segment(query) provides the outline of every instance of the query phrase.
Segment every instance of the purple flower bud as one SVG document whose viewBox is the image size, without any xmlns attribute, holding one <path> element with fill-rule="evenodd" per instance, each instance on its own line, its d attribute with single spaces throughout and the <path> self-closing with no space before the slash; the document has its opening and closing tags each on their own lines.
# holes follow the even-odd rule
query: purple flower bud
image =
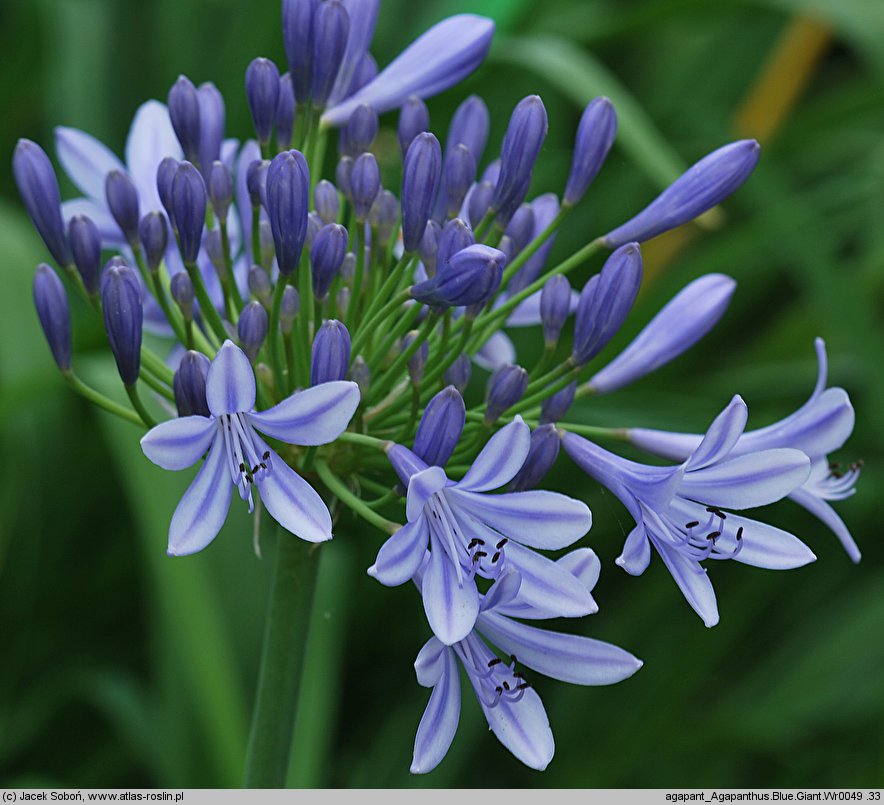
<svg viewBox="0 0 884 805">
<path fill-rule="evenodd" d="M 522 467 L 510 483 L 508 488 L 510 492 L 522 492 L 535 488 L 545 476 L 555 463 L 559 450 L 559 437 L 554 425 L 540 425 L 532 432 L 528 454 Z"/>
<path fill-rule="evenodd" d="M 148 267 L 152 272 L 156 272 L 164 257 L 168 243 L 168 227 L 166 219 L 161 211 L 152 211 L 143 216 L 139 224 L 139 237 Z"/>
<path fill-rule="evenodd" d="M 83 215 L 76 215 L 70 221 L 68 227 L 68 238 L 74 263 L 87 291 L 91 295 L 97 293 L 101 268 L 101 238 L 97 227 L 90 217 Z"/>
<path fill-rule="evenodd" d="M 339 320 L 326 320 L 320 327 L 314 339 L 312 352 L 311 371 L 311 385 L 315 386 L 323 383 L 344 380 L 349 366 L 351 342 L 348 330 Z"/>
<path fill-rule="evenodd" d="M 245 83 L 247 100 L 259 144 L 266 145 L 270 141 L 278 107 L 280 78 L 278 69 L 272 60 L 260 57 L 253 60 L 249 65 L 246 72 Z"/>
<path fill-rule="evenodd" d="M 210 362 L 208 358 L 200 352 L 189 350 L 183 356 L 173 379 L 173 388 L 178 415 L 182 417 L 196 415 L 208 417 L 210 413 L 206 395 L 206 385 Z"/>
<path fill-rule="evenodd" d="M 221 161 L 214 161 L 208 173 L 207 190 L 208 197 L 215 215 L 221 221 L 226 221 L 229 209 L 233 199 L 233 178 L 229 167 Z"/>
<path fill-rule="evenodd" d="M 195 295 L 193 284 L 188 274 L 184 271 L 180 271 L 172 277 L 170 283 L 170 294 L 187 322 L 193 320 L 193 314 Z"/>
<path fill-rule="evenodd" d="M 398 128 L 398 139 L 403 159 L 407 154 L 410 146 L 417 135 L 428 130 L 430 122 L 428 109 L 423 101 L 416 96 L 410 96 L 400 109 Z"/>
<path fill-rule="evenodd" d="M 544 400 L 541 407 L 541 416 L 540 420 L 541 424 L 545 424 L 558 422 L 567 412 L 574 400 L 576 389 L 576 380 L 559 391 Z"/>
<path fill-rule="evenodd" d="M 271 162 L 267 160 L 255 160 L 248 165 L 246 176 L 246 184 L 250 199 L 253 207 L 262 206 L 266 206 L 267 176 Z"/>
<path fill-rule="evenodd" d="M 337 190 L 333 184 L 326 180 L 319 181 L 314 189 L 313 199 L 315 208 L 321 219 L 324 224 L 330 224 L 336 222 L 339 214 L 340 207 L 339 198 Z"/>
<path fill-rule="evenodd" d="M 390 191 L 382 189 L 376 198 L 369 213 L 368 219 L 372 229 L 376 231 L 379 245 L 383 248 L 390 243 L 399 218 L 399 199 Z"/>
<path fill-rule="evenodd" d="M 250 302 L 244 308 L 240 316 L 237 326 L 238 340 L 251 363 L 255 362 L 258 354 L 266 338 L 268 330 L 268 314 L 264 307 L 258 302 Z"/>
<path fill-rule="evenodd" d="M 313 31 L 312 92 L 313 107 L 324 108 L 330 95 L 343 59 L 349 33 L 349 16 L 345 7 L 339 0 L 324 0 L 314 12 Z"/>
<path fill-rule="evenodd" d="M 182 258 L 186 265 L 195 265 L 199 252 L 205 223 L 207 203 L 205 184 L 198 170 L 188 162 L 181 162 L 177 170 L 172 185 L 172 202 Z"/>
<path fill-rule="evenodd" d="M 482 99 L 475 95 L 470 95 L 456 110 L 452 118 L 446 142 L 446 149 L 453 149 L 458 145 L 465 145 L 473 156 L 476 163 L 480 162 L 487 142 L 490 120 L 489 113 L 486 105 Z"/>
<path fill-rule="evenodd" d="M 121 378 L 127 387 L 136 384 L 140 370 L 143 312 L 139 278 L 128 265 L 111 265 L 105 269 L 101 277 L 100 285 L 103 315 L 109 343 Z"/>
<path fill-rule="evenodd" d="M 412 355 L 407 362 L 407 370 L 410 378 L 413 384 L 419 385 L 423 379 L 424 371 L 429 354 L 429 344 L 425 339 Z M 407 333 L 402 340 L 402 351 L 405 352 L 412 345 L 419 334 L 415 329 Z"/>
<path fill-rule="evenodd" d="M 341 277 L 344 282 L 351 282 L 355 276 L 356 257 L 353 252 L 348 252 L 345 257 L 339 272 Z"/>
<path fill-rule="evenodd" d="M 736 286 L 733 278 L 720 274 L 710 274 L 698 278 L 683 289 L 663 308 L 620 355 L 590 379 L 589 386 L 596 393 L 609 393 L 624 386 L 666 364 L 692 346 L 712 328 L 726 311 Z"/>
<path fill-rule="evenodd" d="M 469 198 L 468 213 L 470 222 L 473 227 L 476 227 L 489 211 L 495 192 L 495 185 L 491 182 L 483 180 L 473 188 Z"/>
<path fill-rule="evenodd" d="M 173 128 L 187 160 L 198 165 L 200 156 L 201 114 L 199 99 L 197 90 L 193 83 L 186 77 L 181 75 L 169 91 L 168 98 L 168 111 Z"/>
<path fill-rule="evenodd" d="M 66 373 L 71 370 L 72 350 L 72 339 L 70 314 L 67 296 L 62 282 L 53 270 L 46 264 L 41 264 L 37 267 L 33 284 L 33 296 L 37 314 L 54 359 L 60 370 Z"/>
<path fill-rule="evenodd" d="M 367 392 L 371 381 L 371 371 L 367 364 L 360 354 L 353 361 L 347 377 L 358 385 L 360 394 L 364 396 Z"/>
<path fill-rule="evenodd" d="M 515 198 L 520 196 L 518 204 L 524 199 L 536 159 L 542 146 L 548 130 L 547 112 L 539 96 L 533 95 L 525 98 L 517 105 L 511 117 L 501 150 L 501 166 L 492 207 L 497 213 L 510 208 Z"/>
<path fill-rule="evenodd" d="M 136 244 L 138 240 L 139 208 L 138 192 L 129 176 L 118 170 L 112 170 L 105 177 L 105 191 L 108 208 L 130 245 Z"/>
<path fill-rule="evenodd" d="M 691 167 L 642 211 L 626 223 L 604 236 L 602 242 L 611 249 L 629 241 L 642 242 L 694 219 L 718 204 L 738 189 L 752 173 L 759 159 L 760 148 L 756 140 L 741 140 L 722 147 L 703 158 Z"/>
<path fill-rule="evenodd" d="M 348 310 L 351 297 L 351 291 L 349 287 L 343 286 L 337 292 L 335 300 L 336 306 L 338 311 L 344 312 Z"/>
<path fill-rule="evenodd" d="M 317 212 L 310 212 L 308 215 L 307 229 L 306 231 L 304 247 L 309 251 L 312 247 L 316 236 L 323 227 L 323 223 Z"/>
<path fill-rule="evenodd" d="M 259 266 L 253 265 L 250 269 L 248 275 L 248 285 L 250 293 L 262 304 L 267 308 L 271 304 L 272 286 L 270 278 L 267 272 Z"/>
<path fill-rule="evenodd" d="M 60 193 L 56 177 L 48 156 L 36 143 L 25 139 L 19 139 L 13 157 L 13 169 L 14 177 L 26 209 L 34 225 L 49 251 L 58 264 L 66 267 L 71 264 L 72 258 L 61 213 Z"/>
<path fill-rule="evenodd" d="M 522 251 L 532 239 L 535 220 L 533 208 L 530 204 L 522 204 L 516 211 L 510 220 L 508 225 L 505 231 L 505 235 L 511 239 L 514 255 Z"/>
<path fill-rule="evenodd" d="M 427 132 L 418 135 L 411 144 L 406 155 L 403 169 L 402 202 L 402 232 L 405 251 L 413 254 L 419 246 L 437 194 L 441 175 L 441 148 L 435 136 Z"/>
<path fill-rule="evenodd" d="M 444 263 L 438 262 L 436 276 L 412 287 L 411 296 L 418 301 L 430 305 L 445 307 L 482 304 L 488 301 L 498 289 L 501 281 L 504 263 L 504 256 L 499 250 L 480 244 L 475 244 L 459 251 Z"/>
<path fill-rule="evenodd" d="M 442 229 L 437 222 L 430 220 L 427 225 L 420 245 L 418 251 L 421 260 L 429 277 L 433 277 L 436 271 L 439 240 L 441 236 Z"/>
<path fill-rule="evenodd" d="M 562 275 L 555 275 L 546 282 L 542 289 L 540 303 L 540 314 L 546 347 L 551 349 L 557 344 L 566 319 L 570 313 L 571 301 L 571 287 L 567 278 Z"/>
<path fill-rule="evenodd" d="M 465 353 L 461 353 L 448 369 L 443 373 L 443 382 L 456 388 L 462 393 L 465 391 L 471 378 L 472 370 L 472 362 L 469 356 Z"/>
<path fill-rule="evenodd" d="M 437 270 L 447 262 L 457 253 L 475 244 L 475 240 L 472 229 L 461 219 L 457 218 L 448 222 L 442 229 L 438 239 L 436 258 Z"/>
<path fill-rule="evenodd" d="M 536 251 L 523 265 L 512 279 L 508 285 L 508 290 L 510 294 L 518 293 L 536 280 L 542 272 L 555 241 L 555 232 Z M 543 233 L 555 218 L 559 211 L 559 205 L 557 197 L 550 193 L 535 198 L 531 204 L 534 215 L 534 228 L 530 239 L 533 240 Z"/>
<path fill-rule="evenodd" d="M 369 151 L 377 135 L 379 124 L 377 113 L 370 107 L 366 105 L 362 105 L 353 112 L 347 124 L 341 131 L 346 135 L 347 142 L 352 152 L 356 155 Z"/>
<path fill-rule="evenodd" d="M 573 360 L 579 367 L 585 365 L 601 351 L 620 328 L 635 300 L 642 280 L 642 262 L 640 246 L 636 243 L 628 243 L 611 254 L 600 272 L 588 281 L 580 295 L 577 307 L 575 321 Z"/>
<path fill-rule="evenodd" d="M 617 116 L 614 107 L 606 97 L 598 97 L 589 103 L 585 109 L 578 127 L 573 155 L 571 170 L 564 194 L 563 203 L 567 205 L 574 205 L 581 199 L 602 166 L 617 134 Z"/>
<path fill-rule="evenodd" d="M 300 297 L 298 291 L 293 286 L 289 285 L 284 290 L 280 311 L 280 322 L 282 332 L 287 335 L 291 333 L 294 321 L 300 306 Z"/>
<path fill-rule="evenodd" d="M 524 394 L 528 384 L 528 374 L 525 369 L 517 365 L 504 365 L 495 370 L 489 379 L 486 389 L 486 399 L 487 407 L 484 419 L 486 423 L 495 422 L 503 412 L 518 402 Z"/>
<path fill-rule="evenodd" d="M 429 401 L 420 420 L 415 437 L 413 452 L 429 465 L 444 467 L 457 445 L 464 427 L 466 410 L 463 398 L 457 388 L 450 384 Z"/>
<path fill-rule="evenodd" d="M 306 234 L 309 205 L 309 170 L 305 158 L 300 152 L 292 150 L 278 155 L 272 161 L 267 173 L 267 206 L 280 273 L 284 276 L 288 276 L 297 270 Z"/>
<path fill-rule="evenodd" d="M 211 165 L 221 158 L 221 148 L 224 136 L 226 113 L 224 101 L 220 92 L 212 82 L 205 82 L 199 86 L 197 92 L 200 111 L 200 132 L 199 165 L 205 176 Z"/>
<path fill-rule="evenodd" d="M 316 299 L 323 299 L 327 296 L 329 289 L 343 262 L 347 250 L 348 236 L 346 228 L 333 222 L 320 229 L 314 239 L 311 251 L 311 269 L 314 295 Z"/>
<path fill-rule="evenodd" d="M 512 218 L 523 203 L 527 196 L 532 176 L 528 175 L 522 185 L 517 188 L 506 203 L 497 210 L 497 214 L 494 220 L 498 228 L 506 228 Z"/>
<path fill-rule="evenodd" d="M 367 52 L 362 55 L 353 76 L 347 92 L 348 97 L 353 95 L 373 81 L 378 76 L 378 67 L 377 63 L 371 54 Z"/>
<path fill-rule="evenodd" d="M 311 90 L 311 65 L 313 53 L 313 19 L 320 0 L 283 0 L 282 9 L 282 24 L 284 45 L 296 101 L 300 104 L 307 103 Z"/>
<path fill-rule="evenodd" d="M 225 256 L 220 231 L 216 229 L 206 233 L 203 244 L 203 247 L 212 265 L 221 276 L 226 276 Z"/>
<path fill-rule="evenodd" d="M 279 94 L 276 112 L 276 129 L 277 145 L 280 150 L 287 150 L 291 148 L 295 117 L 295 99 L 291 76 L 287 71 L 279 79 Z"/>
<path fill-rule="evenodd" d="M 353 204 L 357 221 L 365 221 L 372 205 L 380 190 L 380 177 L 379 168 L 375 156 L 370 153 L 363 153 L 354 162 L 352 172 L 350 176 L 350 186 Z"/>
<path fill-rule="evenodd" d="M 449 218 L 457 215 L 469 190 L 473 183 L 476 175 L 476 162 L 468 147 L 462 144 L 458 144 L 446 155 L 444 167 L 443 185 L 446 197 L 446 213 Z"/>
<path fill-rule="evenodd" d="M 338 187 L 347 199 L 352 199 L 351 177 L 354 165 L 354 160 L 350 157 L 346 156 L 341 158 L 336 168 L 336 183 Z"/>
<path fill-rule="evenodd" d="M 172 187 L 175 175 L 179 166 L 179 162 L 172 157 L 164 157 L 158 165 L 156 181 L 158 195 L 167 215 L 174 232 L 177 232 L 177 227 L 175 223 L 172 201 Z"/>
</svg>

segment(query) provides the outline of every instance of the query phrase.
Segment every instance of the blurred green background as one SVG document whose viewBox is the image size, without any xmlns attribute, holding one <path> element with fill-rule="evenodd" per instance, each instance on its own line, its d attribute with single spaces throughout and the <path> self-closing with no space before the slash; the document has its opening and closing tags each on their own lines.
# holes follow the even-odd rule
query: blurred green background
<svg viewBox="0 0 884 805">
<path fill-rule="evenodd" d="M 443 136 L 453 108 L 472 91 L 484 96 L 493 114 L 490 151 L 496 149 L 513 106 L 524 94 L 541 93 L 552 125 L 534 181 L 537 192 L 562 190 L 582 104 L 604 91 L 621 111 L 618 144 L 587 199 L 556 242 L 561 257 L 636 210 L 691 161 L 738 135 L 763 139 L 762 163 L 748 184 L 726 205 L 715 231 L 692 226 L 647 247 L 645 292 L 611 355 L 684 283 L 710 270 L 730 273 L 740 285 L 724 322 L 697 348 L 663 371 L 610 398 L 585 404 L 570 418 L 609 424 L 701 429 L 737 390 L 751 406 L 750 426 L 766 425 L 802 404 L 816 380 L 812 338 L 821 334 L 829 345 L 832 383 L 848 388 L 859 416 L 854 436 L 838 459 L 867 461 L 857 497 L 839 505 L 865 555 L 854 567 L 826 528 L 787 501 L 771 509 L 768 519 L 801 535 L 819 556 L 816 564 L 781 574 L 724 562 L 711 567 L 723 622 L 709 631 L 688 607 L 658 559 L 639 581 L 612 565 L 630 523 L 619 504 L 560 461 L 550 482 L 591 502 L 596 520 L 588 539 L 605 563 L 596 594 L 601 613 L 566 628 L 624 645 L 647 663 L 634 678 L 611 688 L 579 688 L 535 677 L 557 737 L 557 756 L 544 775 L 523 768 L 489 735 L 477 704 L 466 694 L 460 729 L 446 761 L 426 779 L 409 776 L 412 740 L 427 697 L 410 667 L 428 632 L 413 589 L 383 589 L 364 574 L 382 538 L 344 517 L 325 552 L 291 783 L 318 786 L 808 786 L 884 786 L 884 552 L 877 512 L 884 433 L 884 225 L 884 5 L 878 0 L 457 0 L 384 0 L 373 52 L 383 65 L 431 22 L 465 9 L 495 17 L 499 28 L 491 58 L 474 77 L 430 102 L 434 130 Z M 134 428 L 115 422 L 69 393 L 56 373 L 31 306 L 32 268 L 45 257 L 5 169 L 0 174 L 0 450 L 5 457 L 0 488 L 0 778 L 1 785 L 218 787 L 239 785 L 274 544 L 259 561 L 251 550 L 251 522 L 237 506 L 213 547 L 196 557 L 172 561 L 164 555 L 168 518 L 186 484 L 185 476 L 162 472 L 142 458 Z M 232 0 L 5 0 L 0 6 L 0 149 L 8 161 L 18 136 L 33 138 L 52 152 L 52 125 L 84 127 L 121 154 L 131 116 L 144 99 L 164 96 L 178 74 L 216 82 L 227 100 L 229 136 L 250 133 L 243 89 L 244 68 L 256 54 L 283 60 L 277 0 L 246 4 Z M 110 361 L 99 324 L 78 304 L 73 317 L 82 372 L 113 384 Z M 390 147 L 383 170 L 391 184 L 399 167 Z M 536 331 L 517 336 L 527 354 L 537 351 Z M 382 119 L 392 139 L 396 117 Z"/>
</svg>

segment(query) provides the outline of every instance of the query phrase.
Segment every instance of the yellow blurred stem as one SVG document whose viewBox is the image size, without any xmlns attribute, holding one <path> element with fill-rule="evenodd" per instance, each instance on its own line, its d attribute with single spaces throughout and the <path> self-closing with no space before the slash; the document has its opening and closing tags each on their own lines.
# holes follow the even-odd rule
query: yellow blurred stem
<svg viewBox="0 0 884 805">
<path fill-rule="evenodd" d="M 756 79 L 734 117 L 734 131 L 741 137 L 752 137 L 763 143 L 769 142 L 783 126 L 796 103 L 815 72 L 831 40 L 831 29 L 818 18 L 799 14 L 792 17 L 777 40 Z M 700 229 L 717 229 L 723 222 L 724 216 L 720 208 L 714 208 L 694 222 L 681 226 L 646 243 L 643 248 L 646 277 L 650 279 L 664 271 L 697 237 Z"/>
</svg>

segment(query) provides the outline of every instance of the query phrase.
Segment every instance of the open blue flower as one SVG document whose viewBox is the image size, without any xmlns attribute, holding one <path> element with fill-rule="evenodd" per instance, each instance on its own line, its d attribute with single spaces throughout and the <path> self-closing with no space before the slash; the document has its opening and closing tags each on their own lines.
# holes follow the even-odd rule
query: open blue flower
<svg viewBox="0 0 884 805">
<path fill-rule="evenodd" d="M 807 481 L 811 463 L 802 451 L 784 448 L 759 450 L 734 456 L 734 449 L 745 428 L 748 410 L 738 395 L 714 421 L 704 437 L 683 464 L 673 467 L 653 467 L 623 459 L 572 433 L 563 433 L 562 444 L 570 456 L 586 473 L 612 491 L 627 508 L 637 524 L 628 537 L 617 563 L 633 576 L 642 574 L 650 562 L 650 545 L 655 547 L 687 600 L 708 627 L 718 623 L 718 610 L 713 587 L 701 562 L 706 559 L 734 559 L 747 564 L 770 569 L 791 569 L 816 560 L 812 551 L 792 534 L 762 523 L 722 511 L 722 508 L 741 510 L 761 506 L 780 500 Z"/>
<path fill-rule="evenodd" d="M 614 645 L 582 636 L 554 632 L 521 623 L 512 617 L 545 617 L 520 601 L 521 576 L 513 569 L 501 577 L 480 600 L 480 609 L 475 627 L 464 639 L 448 646 L 434 636 L 423 646 L 415 662 L 418 683 L 433 690 L 416 734 L 412 773 L 426 773 L 433 770 L 446 755 L 458 727 L 461 699 L 458 661 L 463 666 L 492 732 L 513 755 L 528 766 L 542 771 L 554 755 L 554 741 L 542 700 L 517 666 L 521 664 L 548 677 L 582 685 L 611 685 L 634 675 L 643 662 Z M 590 593 L 599 575 L 599 560 L 590 549 L 578 549 L 561 558 L 555 565 Z M 504 653 L 504 661 L 489 646 L 489 642 Z M 419 573 L 416 582 L 423 583 Z"/>
<path fill-rule="evenodd" d="M 814 390 L 805 404 L 789 416 L 769 426 L 744 433 L 733 448 L 732 455 L 785 447 L 799 449 L 811 459 L 811 472 L 806 482 L 787 496 L 816 516 L 833 531 L 852 560 L 857 563 L 861 557 L 860 550 L 844 522 L 827 501 L 844 499 L 853 495 L 860 472 L 860 464 L 854 464 L 842 470 L 838 464 L 830 465 L 827 455 L 842 447 L 853 431 L 855 414 L 847 392 L 838 387 L 827 388 L 827 355 L 824 341 L 817 337 L 815 344 L 818 362 L 818 377 Z M 702 440 L 702 435 L 667 432 L 641 428 L 627 431 L 629 440 L 644 450 L 674 460 L 684 460 Z"/>
<path fill-rule="evenodd" d="M 210 416 L 188 416 L 164 422 L 150 430 L 140 441 L 145 455 L 155 464 L 169 470 L 182 470 L 194 464 L 208 451 L 204 464 L 180 501 L 170 524 L 168 554 L 188 555 L 203 549 L 215 538 L 226 518 L 231 498 L 232 483 L 253 510 L 252 487 L 257 487 L 266 510 L 284 527 L 306 541 L 317 542 L 332 538 L 329 510 L 316 491 L 263 440 L 257 431 L 289 444 L 308 446 L 330 443 L 345 430 L 360 401 L 357 384 L 343 381 L 322 384 L 296 393 L 264 412 L 255 412 L 256 386 L 252 368 L 244 352 L 228 340 L 220 349 L 207 372 L 206 395 Z"/>
<path fill-rule="evenodd" d="M 431 555 L 423 572 L 422 594 L 428 621 L 436 636 L 448 646 L 465 638 L 471 632 L 481 607 L 475 576 L 493 580 L 513 568 L 521 575 L 520 597 L 529 605 L 561 617 L 580 617 L 596 609 L 584 586 L 560 566 L 531 548 L 554 550 L 570 546 L 591 528 L 591 513 L 586 504 L 558 493 L 539 490 L 501 494 L 485 494 L 506 485 L 523 466 L 530 447 L 530 430 L 519 416 L 490 439 L 465 475 L 459 482 L 450 481 L 441 466 L 428 467 L 415 453 L 398 444 L 388 450 L 388 457 L 407 488 L 406 524 L 382 546 L 369 574 L 388 586 L 400 585 L 416 576 L 429 545 Z"/>
</svg>

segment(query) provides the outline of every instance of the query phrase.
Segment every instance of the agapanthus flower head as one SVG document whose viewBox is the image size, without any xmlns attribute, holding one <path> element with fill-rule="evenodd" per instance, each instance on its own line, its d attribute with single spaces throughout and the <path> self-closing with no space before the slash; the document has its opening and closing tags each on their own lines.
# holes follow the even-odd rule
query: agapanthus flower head
<svg viewBox="0 0 884 805">
<path fill-rule="evenodd" d="M 290 445 L 321 445 L 335 439 L 347 426 L 360 399 L 356 384 L 346 381 L 327 383 L 296 393 L 264 412 L 255 411 L 255 375 L 244 352 L 227 340 L 210 365 L 205 386 L 210 416 L 194 415 L 166 421 L 151 429 L 140 441 L 144 453 L 153 463 L 168 470 L 181 470 L 193 465 L 207 453 L 204 463 L 176 509 L 169 528 L 169 555 L 187 555 L 203 549 L 214 539 L 226 519 L 233 485 L 253 508 L 252 487 L 259 491 L 264 507 L 275 520 L 298 537 L 314 543 L 332 538 L 329 510 L 316 491 L 265 442 L 260 433 Z"/>
<path fill-rule="evenodd" d="M 619 498 L 636 522 L 616 563 L 633 575 L 640 575 L 648 566 L 653 545 L 686 598 L 708 627 L 718 623 L 718 609 L 712 584 L 701 562 L 707 559 L 733 559 L 743 563 L 771 569 L 797 568 L 815 559 L 813 553 L 795 536 L 766 524 L 724 511 L 753 508 L 775 502 L 797 489 L 809 478 L 810 461 L 800 450 L 779 448 L 733 455 L 734 448 L 743 433 L 748 413 L 745 403 L 737 395 L 712 424 L 701 442 L 683 464 L 672 467 L 650 467 L 621 458 L 573 433 L 562 433 L 562 443 L 569 456 L 591 477 L 601 483 Z"/>
</svg>

